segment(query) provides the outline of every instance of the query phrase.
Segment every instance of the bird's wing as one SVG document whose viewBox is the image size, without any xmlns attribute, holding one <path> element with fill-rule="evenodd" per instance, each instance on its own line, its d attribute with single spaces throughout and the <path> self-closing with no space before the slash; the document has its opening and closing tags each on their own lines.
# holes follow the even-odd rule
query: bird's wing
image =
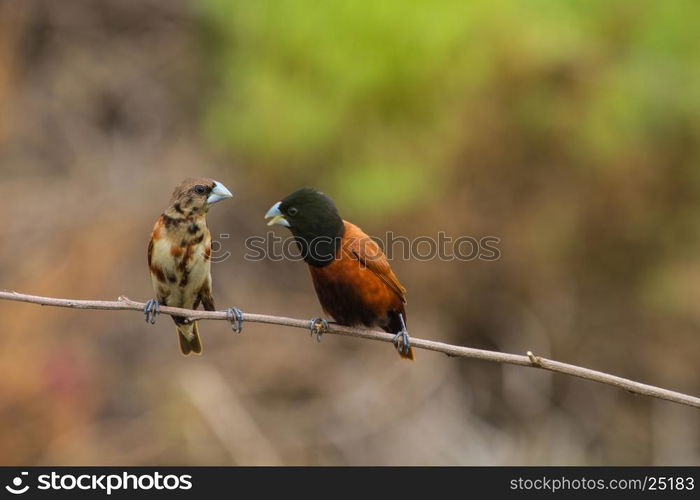
<svg viewBox="0 0 700 500">
<path fill-rule="evenodd" d="M 166 304 L 168 284 L 164 271 L 161 264 L 162 256 L 162 247 L 158 244 L 162 236 L 163 225 L 162 216 L 155 223 L 149 243 L 147 253 L 148 265 L 152 280 L 153 288 L 159 303 Z"/>
<path fill-rule="evenodd" d="M 212 311 L 216 310 L 214 300 L 212 295 L 211 282 L 211 276 L 210 273 L 204 285 L 199 292 L 199 296 L 198 297 L 201 301 L 203 308 L 208 311 Z"/>
<path fill-rule="evenodd" d="M 385 255 L 375 241 L 373 240 L 358 227 L 351 223 L 344 221 L 345 227 L 345 233 L 343 237 L 343 251 L 352 258 L 358 261 L 380 279 L 400 298 L 402 302 L 406 303 L 406 289 L 402 286 L 393 272 Z"/>
</svg>

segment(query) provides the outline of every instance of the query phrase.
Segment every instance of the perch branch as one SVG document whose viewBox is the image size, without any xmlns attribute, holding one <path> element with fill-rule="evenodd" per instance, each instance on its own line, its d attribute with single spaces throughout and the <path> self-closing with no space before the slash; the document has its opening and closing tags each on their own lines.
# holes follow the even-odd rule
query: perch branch
<svg viewBox="0 0 700 500">
<path fill-rule="evenodd" d="M 483 360 L 542 369 L 573 376 L 617 387 L 633 393 L 670 401 L 700 409 L 700 398 L 642 383 L 606 373 L 552 360 L 536 355 L 529 351 L 524 355 L 519 355 L 458 346 L 412 337 L 411 342 L 413 347 L 442 353 L 448 356 Z M 0 300 L 17 301 L 49 306 L 82 309 L 105 310 L 126 310 L 143 312 L 145 304 L 121 297 L 116 301 L 100 301 L 65 299 L 28 295 L 10 291 L 0 291 Z M 231 321 L 230 315 L 223 311 L 207 311 L 183 309 L 161 305 L 159 313 L 185 317 L 191 320 L 218 320 Z M 393 335 L 383 332 L 342 326 L 330 322 L 328 333 L 391 343 Z M 309 330 L 309 320 L 305 320 L 261 314 L 243 313 L 243 322 L 272 324 Z"/>
</svg>

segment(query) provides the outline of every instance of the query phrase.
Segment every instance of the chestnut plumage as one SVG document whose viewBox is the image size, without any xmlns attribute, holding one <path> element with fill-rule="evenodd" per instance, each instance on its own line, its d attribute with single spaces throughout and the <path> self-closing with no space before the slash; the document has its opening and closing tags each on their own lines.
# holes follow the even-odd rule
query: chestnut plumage
<svg viewBox="0 0 700 500">
<path fill-rule="evenodd" d="M 295 191 L 273 206 L 266 215 L 270 225 L 276 224 L 289 228 L 309 269 L 318 299 L 324 311 L 340 324 L 348 326 L 376 326 L 396 335 L 395 343 L 401 357 L 410 359 L 414 357 L 405 328 L 405 313 L 406 291 L 393 272 L 385 255 L 376 243 L 357 226 L 341 218 L 333 201 L 325 194 L 315 189 L 306 187 Z"/>
</svg>

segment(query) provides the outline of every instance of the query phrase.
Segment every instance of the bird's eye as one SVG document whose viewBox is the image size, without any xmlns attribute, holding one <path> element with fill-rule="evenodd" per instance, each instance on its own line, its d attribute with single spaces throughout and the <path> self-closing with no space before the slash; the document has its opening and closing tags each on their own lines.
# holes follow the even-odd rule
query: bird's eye
<svg viewBox="0 0 700 500">
<path fill-rule="evenodd" d="M 293 216 L 297 215 L 298 211 L 299 210 L 295 207 L 290 207 L 287 211 L 287 212 L 289 216 Z"/>
<path fill-rule="evenodd" d="M 197 194 L 204 194 L 206 191 L 206 187 L 203 185 L 196 185 L 194 189 Z"/>
</svg>

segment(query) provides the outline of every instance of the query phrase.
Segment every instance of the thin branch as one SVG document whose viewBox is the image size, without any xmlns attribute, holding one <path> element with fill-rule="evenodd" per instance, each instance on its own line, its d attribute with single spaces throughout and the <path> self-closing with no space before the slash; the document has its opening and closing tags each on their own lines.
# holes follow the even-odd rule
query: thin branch
<svg viewBox="0 0 700 500">
<path fill-rule="evenodd" d="M 458 346 L 411 337 L 412 347 L 443 353 L 451 357 L 469 358 L 536 368 L 569 375 L 617 387 L 633 393 L 666 400 L 700 409 L 700 398 L 646 384 L 598 371 L 552 360 L 538 356 L 528 351 L 527 355 L 519 355 Z M 28 295 L 10 291 L 0 291 L 0 300 L 7 300 L 59 307 L 100 310 L 126 310 L 143 312 L 145 304 L 121 297 L 116 301 L 98 301 L 65 299 Z M 347 327 L 330 323 L 328 333 L 391 343 L 393 335 L 378 331 Z M 272 324 L 309 330 L 309 320 L 305 320 L 261 314 L 243 313 L 243 322 Z M 193 310 L 162 306 L 159 311 L 163 314 L 181 316 L 193 320 L 232 320 L 225 311 L 211 311 Z"/>
</svg>

